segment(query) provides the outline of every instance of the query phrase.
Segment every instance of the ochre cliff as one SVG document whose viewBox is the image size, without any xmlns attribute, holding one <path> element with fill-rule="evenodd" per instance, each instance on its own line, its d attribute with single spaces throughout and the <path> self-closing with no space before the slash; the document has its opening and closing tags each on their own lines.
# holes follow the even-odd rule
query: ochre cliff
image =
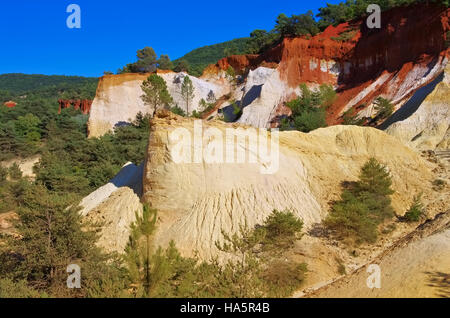
<svg viewBox="0 0 450 318">
<path fill-rule="evenodd" d="M 401 107 L 416 90 L 430 82 L 443 70 L 447 62 L 448 52 L 445 45 L 446 34 L 449 29 L 450 9 L 436 4 L 425 4 L 396 8 L 382 13 L 382 25 L 380 29 L 368 29 L 364 20 L 341 24 L 336 27 L 330 26 L 322 33 L 309 39 L 300 37 L 294 38 L 286 38 L 277 46 L 261 55 L 233 56 L 221 60 L 215 65 L 208 67 L 205 71 L 204 77 L 211 78 L 215 72 L 225 71 L 230 65 L 239 73 L 243 74 L 256 68 L 278 65 L 276 69 L 282 82 L 292 89 L 303 83 L 313 85 L 325 83 L 335 85 L 339 96 L 336 102 L 328 111 L 328 124 L 339 124 L 342 113 L 352 107 L 356 112 L 365 110 L 377 96 L 392 99 L 397 108 Z M 336 40 L 344 31 L 353 38 L 344 42 Z M 292 94 L 285 94 L 282 100 L 288 100 Z M 267 105 L 273 109 L 279 105 Z M 371 116 L 370 110 L 365 115 Z"/>
<path fill-rule="evenodd" d="M 261 55 L 236 55 L 225 58 L 206 68 L 201 78 L 191 76 L 195 89 L 195 95 L 189 111 L 198 110 L 201 98 L 206 99 L 211 91 L 220 102 L 208 116 L 212 117 L 224 114 L 233 117 L 233 106 L 236 102 L 242 109 L 242 115 L 237 121 L 242 124 L 265 128 L 277 126 L 282 116 L 290 114 L 284 104 L 301 93 L 298 85 L 305 82 L 313 89 L 324 83 L 333 85 L 339 95 L 333 105 L 327 109 L 327 122 L 331 125 L 342 123 L 344 113 L 371 119 L 377 115 L 373 102 L 379 96 L 392 100 L 397 111 L 411 100 L 416 92 L 434 81 L 443 71 L 448 61 L 448 50 L 445 43 L 449 25 L 450 9 L 434 3 L 423 3 L 407 7 L 396 8 L 382 13 L 380 29 L 368 29 L 365 22 L 360 20 L 329 27 L 323 32 L 311 38 L 301 37 L 287 38 Z M 138 112 L 153 113 L 141 100 L 142 91 L 140 85 L 149 74 L 106 75 L 100 79 L 95 100 L 92 105 L 88 128 L 90 137 L 101 136 L 115 127 L 133 120 Z M 157 72 L 163 77 L 177 105 L 186 110 L 185 102 L 181 96 L 181 83 L 185 73 Z M 238 81 L 230 81 L 225 71 L 231 66 L 240 77 Z M 341 42 L 340 37 L 348 39 Z"/>
<path fill-rule="evenodd" d="M 98 137 L 103 135 L 114 128 L 115 125 L 134 119 L 138 112 L 147 113 L 149 112 L 148 108 L 143 102 L 141 98 L 142 92 L 140 88 L 141 83 L 147 78 L 149 74 L 137 74 L 127 73 L 119 75 L 106 75 L 100 78 L 97 89 L 95 98 L 91 108 L 91 111 L 88 123 L 88 133 L 89 137 Z"/>
<path fill-rule="evenodd" d="M 88 133 L 89 137 L 99 137 L 114 129 L 114 127 L 126 124 L 134 120 L 139 112 L 145 114 L 150 113 L 152 114 L 154 110 L 143 102 L 141 97 L 143 93 L 141 86 L 143 82 L 150 74 L 127 73 L 118 75 L 107 75 L 100 78 L 95 98 L 91 108 L 88 124 Z M 228 88 L 190 76 L 192 82 L 194 87 L 194 96 L 191 101 L 189 107 L 189 113 L 199 109 L 199 103 L 201 99 L 207 100 L 211 93 L 214 98 L 220 98 L 228 89 Z M 181 94 L 181 86 L 186 75 L 185 73 L 176 73 L 169 71 L 164 71 L 158 70 L 157 73 L 165 80 L 168 90 L 174 101 L 174 105 L 177 105 L 186 112 L 187 106 Z"/>
<path fill-rule="evenodd" d="M 257 163 L 226 163 L 224 156 L 220 162 L 212 163 L 203 159 L 195 163 L 178 163 L 174 158 L 173 150 L 179 140 L 173 138 L 173 133 L 182 129 L 194 140 L 194 120 L 180 117 L 167 112 L 159 112 L 153 121 L 143 179 L 143 201 L 150 204 L 159 211 L 159 222 L 154 244 L 166 246 L 173 239 L 184 255 L 192 255 L 196 249 L 204 259 L 216 255 L 215 242 L 222 239 L 222 230 L 230 234 L 238 231 L 240 225 L 246 224 L 251 227 L 263 221 L 273 209 L 289 209 L 304 221 L 306 229 L 321 221 L 329 210 L 329 201 L 339 198 L 341 181 L 352 181 L 357 179 L 361 166 L 372 156 L 389 166 L 393 179 L 393 188 L 397 189 L 393 197 L 393 204 L 397 213 L 402 215 L 410 205 L 415 194 L 424 191 L 424 199 L 432 191 L 423 186 L 434 180 L 433 166 L 422 159 L 415 152 L 404 146 L 396 139 L 377 129 L 352 126 L 336 126 L 317 130 L 308 134 L 297 132 L 281 132 L 279 136 L 279 169 L 272 174 L 261 174 L 260 166 L 268 164 L 258 157 Z M 235 146 L 231 139 L 225 138 L 227 128 L 249 128 L 217 121 L 203 121 L 199 143 L 192 142 L 183 149 L 188 154 L 194 154 L 195 149 L 209 149 L 218 134 L 224 136 L 220 145 L 227 149 Z M 249 144 L 245 144 L 238 147 L 250 152 Z M 206 132 L 212 128 L 214 138 Z"/>
</svg>

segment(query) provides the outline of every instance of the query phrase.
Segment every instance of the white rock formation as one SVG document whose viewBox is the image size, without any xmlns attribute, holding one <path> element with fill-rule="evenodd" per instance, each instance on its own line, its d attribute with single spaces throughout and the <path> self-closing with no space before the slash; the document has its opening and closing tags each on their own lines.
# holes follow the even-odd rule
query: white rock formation
<svg viewBox="0 0 450 318">
<path fill-rule="evenodd" d="M 411 147 L 419 150 L 450 149 L 450 63 L 446 65 L 444 80 L 437 85 L 432 93 L 427 97 L 414 114 L 402 121 L 396 122 L 389 126 L 386 130 L 387 133 L 396 137 Z"/>
<path fill-rule="evenodd" d="M 278 70 L 263 67 L 259 67 L 253 71 L 250 71 L 243 89 L 243 112 L 238 121 L 239 123 L 249 125 L 256 127 L 268 128 L 275 109 L 293 93 L 299 94 L 299 90 L 290 89 L 287 84 L 281 80 Z"/>
<path fill-rule="evenodd" d="M 217 85 L 195 77 L 193 76 L 189 76 L 194 86 L 194 96 L 192 100 L 189 105 L 189 111 L 190 115 L 194 110 L 199 110 L 199 103 L 201 99 L 207 100 L 208 94 L 213 93 L 216 99 L 220 98 L 226 92 L 223 87 Z M 181 94 L 181 89 L 183 81 L 185 76 L 188 76 L 186 73 L 177 73 L 169 72 L 171 73 L 166 73 L 158 74 L 166 81 L 168 88 L 169 92 L 173 98 L 175 103 L 181 108 L 186 111 L 187 109 L 186 101 L 184 99 Z"/>
<path fill-rule="evenodd" d="M 150 112 L 149 107 L 145 105 L 140 97 L 143 93 L 140 87 L 141 83 L 149 76 L 144 74 L 129 74 L 107 75 L 100 78 L 95 98 L 91 107 L 88 124 L 88 131 L 89 137 L 99 137 L 112 130 L 117 125 L 132 121 L 140 111 L 144 114 Z"/>
<path fill-rule="evenodd" d="M 102 76 L 99 81 L 96 96 L 93 102 L 88 123 L 88 127 L 89 137 L 99 137 L 112 130 L 115 126 L 126 124 L 135 119 L 136 115 L 140 112 L 144 114 L 153 112 L 153 110 L 141 100 L 143 93 L 140 87 L 142 83 L 150 74 L 128 74 Z M 194 87 L 194 97 L 189 108 L 190 114 L 194 110 L 198 110 L 199 106 L 199 102 L 202 98 L 206 100 L 211 90 L 217 99 L 226 93 L 226 88 L 210 82 L 190 76 Z M 162 72 L 157 73 L 165 80 L 169 91 L 177 105 L 186 111 L 186 104 L 181 95 L 181 86 L 186 73 Z"/>
<path fill-rule="evenodd" d="M 143 163 L 139 166 L 134 165 L 134 164 L 130 162 L 125 164 L 119 173 L 108 183 L 90 194 L 81 201 L 80 206 L 83 208 L 80 212 L 82 216 L 86 216 L 89 212 L 109 198 L 115 191 L 122 187 L 127 187 L 133 190 L 140 196 L 142 192 L 142 183 Z"/>
<path fill-rule="evenodd" d="M 97 245 L 108 252 L 112 252 L 123 253 L 128 242 L 131 232 L 130 225 L 136 222 L 136 215 L 142 215 L 143 206 L 139 198 L 133 190 L 127 187 L 121 187 L 110 195 L 107 199 L 88 213 L 85 219 L 93 222 L 102 224 L 99 238 Z"/>
<path fill-rule="evenodd" d="M 143 165 L 137 166 L 131 163 L 127 163 L 117 175 L 107 184 L 101 187 L 83 199 L 80 204 L 82 208 L 80 213 L 86 220 L 101 224 L 101 230 L 98 245 L 109 252 L 114 252 L 123 253 L 130 236 L 130 225 L 136 221 L 136 214 L 142 214 L 143 207 L 140 201 L 140 196 L 142 192 L 142 181 Z"/>
</svg>

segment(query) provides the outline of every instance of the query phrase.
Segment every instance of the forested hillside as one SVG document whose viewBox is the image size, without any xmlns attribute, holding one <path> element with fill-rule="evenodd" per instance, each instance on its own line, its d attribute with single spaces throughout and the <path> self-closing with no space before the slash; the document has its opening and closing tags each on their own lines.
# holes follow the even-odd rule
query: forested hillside
<svg viewBox="0 0 450 318">
<path fill-rule="evenodd" d="M 0 78 L 0 161 L 16 157 L 26 157 L 35 154 L 41 150 L 48 133 L 47 125 L 58 118 L 58 99 L 94 99 L 98 80 L 94 78 L 15 74 L 2 74 Z M 77 116 L 80 127 L 84 125 L 87 120 L 87 116 L 77 112 L 72 113 Z M 18 104 L 13 108 L 4 107 L 3 103 L 11 100 Z"/>
<path fill-rule="evenodd" d="M 11 74 L 0 74 L 0 91 L 7 91 L 12 95 L 16 95 L 33 92 L 52 92 L 57 94 L 72 93 L 75 95 L 83 95 L 79 97 L 90 98 L 94 97 L 97 84 L 97 78 L 91 78 L 75 76 L 66 76 L 54 75 L 50 76 L 44 75 L 33 75 L 15 73 Z"/>
<path fill-rule="evenodd" d="M 204 68 L 210 64 L 214 64 L 219 60 L 230 55 L 241 54 L 245 54 L 249 53 L 251 46 L 251 38 L 248 37 L 244 38 L 240 38 L 225 42 L 207 46 L 196 49 L 188 53 L 182 57 L 174 61 L 175 65 L 184 59 L 188 63 L 188 67 L 189 73 L 195 76 L 200 76 L 202 73 Z"/>
</svg>

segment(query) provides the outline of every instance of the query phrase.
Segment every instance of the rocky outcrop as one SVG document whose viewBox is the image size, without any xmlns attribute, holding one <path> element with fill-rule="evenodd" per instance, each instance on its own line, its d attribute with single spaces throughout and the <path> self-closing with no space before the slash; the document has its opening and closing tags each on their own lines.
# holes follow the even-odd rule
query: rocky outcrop
<svg viewBox="0 0 450 318">
<path fill-rule="evenodd" d="M 143 207 L 139 198 L 133 190 L 128 187 L 122 187 L 115 191 L 104 201 L 89 212 L 85 219 L 92 222 L 102 224 L 99 239 L 96 244 L 108 252 L 112 252 L 123 253 L 128 242 L 131 232 L 130 225 L 136 222 L 136 215 L 142 215 Z"/>
<path fill-rule="evenodd" d="M 80 205 L 81 209 L 80 213 L 85 219 L 94 223 L 101 223 L 101 230 L 98 245 L 109 252 L 114 252 L 123 253 L 130 236 L 130 225 L 136 221 L 136 215 L 142 214 L 143 208 L 139 198 L 142 194 L 142 176 L 143 166 L 137 166 L 131 163 L 127 163 L 117 175 L 108 183 L 90 194 L 81 201 Z"/>
<path fill-rule="evenodd" d="M 434 220 L 426 222 L 411 233 L 394 243 L 383 253 L 354 272 L 334 282 L 305 295 L 308 297 L 321 298 L 404 298 L 448 298 L 450 294 L 448 281 L 450 264 L 450 211 L 437 216 Z M 370 275 L 367 271 L 370 264 L 377 264 L 380 268 L 380 288 L 368 288 L 366 283 Z"/>
<path fill-rule="evenodd" d="M 396 137 L 403 142 L 413 148 L 421 150 L 450 149 L 450 64 L 448 64 L 442 79 L 435 87 L 433 91 L 428 95 L 415 112 L 411 116 L 406 119 L 392 123 L 386 130 L 387 133 Z"/>
<path fill-rule="evenodd" d="M 153 109 L 142 101 L 141 97 L 143 93 L 141 89 L 141 83 L 151 74 L 144 74 L 129 73 L 118 75 L 107 75 L 100 78 L 95 99 L 92 106 L 90 117 L 88 123 L 88 131 L 89 137 L 99 137 L 110 131 L 115 127 L 128 123 L 135 119 L 136 115 L 140 112 L 144 114 L 153 113 Z M 199 103 L 201 99 L 207 99 L 211 91 L 217 99 L 227 92 L 227 87 L 222 86 L 200 79 L 190 76 L 194 87 L 194 97 L 189 107 L 189 113 L 199 109 Z M 168 89 L 174 100 L 174 104 L 179 106 L 182 110 L 187 110 L 186 104 L 181 95 L 181 85 L 186 74 L 158 70 L 157 72 L 166 82 Z"/>
<path fill-rule="evenodd" d="M 393 176 L 393 187 L 397 190 L 393 197 L 393 205 L 398 214 L 403 214 L 409 206 L 415 194 L 424 191 L 426 196 L 430 190 L 422 186 L 432 181 L 431 165 L 423 160 L 413 151 L 394 138 L 376 129 L 351 126 L 335 126 L 305 134 L 298 132 L 282 132 L 279 136 L 279 168 L 272 174 L 261 174 L 261 166 L 269 166 L 268 162 L 258 155 L 256 163 L 214 163 L 197 158 L 196 163 L 175 163 L 173 150 L 179 142 L 172 134 L 182 132 L 194 140 L 194 120 L 184 118 L 161 111 L 153 121 L 143 179 L 143 200 L 159 210 L 159 222 L 154 244 L 165 246 L 173 239 L 183 255 L 191 255 L 197 250 L 203 259 L 217 254 L 214 242 L 222 240 L 222 230 L 228 233 L 236 233 L 241 225 L 246 224 L 251 227 L 263 221 L 273 209 L 289 209 L 304 221 L 306 227 L 321 221 L 328 211 L 330 201 L 338 198 L 341 190 L 340 182 L 357 180 L 360 167 L 372 156 L 387 164 Z M 193 141 L 181 152 L 186 155 L 195 153 L 194 149 L 211 149 L 215 139 L 223 135 L 223 150 L 236 147 L 231 138 L 225 138 L 228 128 L 238 128 L 239 126 L 212 121 L 202 123 L 204 135 L 203 141 Z M 236 149 L 243 149 L 249 154 L 252 148 L 247 144 L 242 144 Z M 195 135 L 201 139 L 202 133 L 196 130 Z"/>
<path fill-rule="evenodd" d="M 424 3 L 407 7 L 394 8 L 382 14 L 382 27 L 378 29 L 368 29 L 364 21 L 357 21 L 329 27 L 322 33 L 310 38 L 285 38 L 280 44 L 261 55 L 233 56 L 220 60 L 216 65 L 208 67 L 203 77 L 211 79 L 216 71 L 216 77 L 220 78 L 225 70 L 231 66 L 241 75 L 270 64 L 275 67 L 279 78 L 276 87 L 271 87 L 272 91 L 267 100 L 263 95 L 257 100 L 259 110 L 264 113 L 271 113 L 273 117 L 263 124 L 260 120 L 253 120 L 255 113 L 252 108 L 243 109 L 244 117 L 240 122 L 265 127 L 269 126 L 281 102 L 291 99 L 299 84 L 306 83 L 312 87 L 322 84 L 331 84 L 337 89 L 338 97 L 333 106 L 328 109 L 327 120 L 329 124 L 337 124 L 341 122 L 343 113 L 351 109 L 356 113 L 360 112 L 369 117 L 374 115 L 372 103 L 375 98 L 381 96 L 392 100 L 397 110 L 401 108 L 417 90 L 431 82 L 443 71 L 447 62 L 446 34 L 450 29 L 449 22 L 450 10 L 437 4 Z M 351 35 L 347 41 L 338 41 L 339 36 L 344 32 Z M 267 86 L 273 86 L 272 79 Z M 278 95 L 275 99 L 271 95 Z"/>
<path fill-rule="evenodd" d="M 143 102 L 141 98 L 142 92 L 140 86 L 149 74 L 135 74 L 127 73 L 119 75 L 106 75 L 100 78 L 97 89 L 95 98 L 92 105 L 88 123 L 88 133 L 89 137 L 99 137 L 111 130 L 116 126 L 130 121 L 134 119 L 138 112 L 148 113 L 149 109 Z"/>
<path fill-rule="evenodd" d="M 14 224 L 19 221 L 19 217 L 15 212 L 11 211 L 13 212 L 0 213 L 0 246 L 4 243 L 1 237 L 3 235 L 18 237 L 18 234 L 15 228 L 14 229 Z"/>
<path fill-rule="evenodd" d="M 60 114 L 63 108 L 64 109 L 70 108 L 72 107 L 72 105 L 75 110 L 81 110 L 83 114 L 89 114 L 91 109 L 91 106 L 93 101 L 91 100 L 64 100 L 60 99 L 59 101 L 58 99 L 59 107 L 58 113 Z"/>
<path fill-rule="evenodd" d="M 218 100 L 224 95 L 230 98 L 210 115 L 233 112 L 233 104 L 237 103 L 242 109 L 241 123 L 259 127 L 272 127 L 278 125 L 279 119 L 289 111 L 282 105 L 300 93 L 299 84 L 306 83 L 314 89 L 321 84 L 332 84 L 338 92 L 338 97 L 334 104 L 327 109 L 327 120 L 330 125 L 341 123 L 344 112 L 352 110 L 352 114 L 370 118 L 376 116 L 373 104 L 374 99 L 381 96 L 392 100 L 397 110 L 407 103 L 416 92 L 436 79 L 447 64 L 448 54 L 445 44 L 449 24 L 450 10 L 435 3 L 422 3 L 406 7 L 395 8 L 382 14 L 382 27 L 378 29 L 368 29 L 365 22 L 360 20 L 329 27 L 323 32 L 311 38 L 301 37 L 283 39 L 279 44 L 260 55 L 235 55 L 222 59 L 206 68 L 200 79 L 192 77 L 196 93 L 190 111 L 197 110 L 200 99 L 205 99 L 211 90 Z M 140 84 L 149 74 L 106 75 L 100 79 L 88 126 L 89 136 L 98 137 L 111 130 L 134 119 L 138 112 L 154 112 L 142 102 Z M 169 90 L 178 106 L 186 110 L 186 106 L 180 94 L 182 80 L 185 74 L 157 71 L 166 81 Z M 231 82 L 226 72 L 231 66 L 240 77 L 236 84 Z M 347 40 L 339 39 L 345 33 Z"/>
<path fill-rule="evenodd" d="M 7 101 L 9 102 L 5 102 L 4 105 L 5 106 L 8 108 L 13 108 L 18 105 L 17 104 L 17 103 L 13 101 Z"/>
</svg>

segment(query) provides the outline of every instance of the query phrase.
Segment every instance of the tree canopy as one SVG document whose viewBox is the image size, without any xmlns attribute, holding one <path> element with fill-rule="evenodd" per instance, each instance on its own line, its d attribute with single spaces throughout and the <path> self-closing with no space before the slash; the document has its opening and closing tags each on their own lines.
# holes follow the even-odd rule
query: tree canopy
<svg viewBox="0 0 450 318">
<path fill-rule="evenodd" d="M 149 105 L 153 108 L 153 115 L 161 107 L 169 107 L 173 103 L 173 99 L 168 91 L 166 83 L 162 77 L 156 74 L 152 74 L 142 83 L 141 87 L 144 93 L 141 97 L 143 101 Z"/>
<path fill-rule="evenodd" d="M 181 94 L 186 104 L 186 112 L 188 116 L 189 114 L 189 106 L 194 96 L 194 87 L 192 82 L 189 76 L 185 76 L 181 87 Z"/>
</svg>

